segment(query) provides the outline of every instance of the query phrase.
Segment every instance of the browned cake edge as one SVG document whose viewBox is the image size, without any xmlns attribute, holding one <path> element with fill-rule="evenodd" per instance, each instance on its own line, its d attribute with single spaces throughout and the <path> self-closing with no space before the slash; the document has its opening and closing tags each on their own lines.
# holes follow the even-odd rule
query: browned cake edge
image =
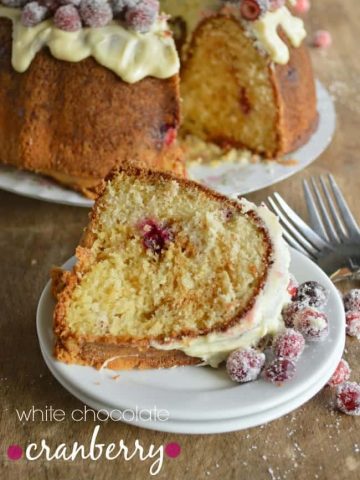
<svg viewBox="0 0 360 480">
<path fill-rule="evenodd" d="M 220 202 L 225 206 L 234 207 L 243 213 L 243 208 L 239 203 L 209 189 L 195 182 L 179 178 L 167 173 L 130 168 L 113 171 L 103 182 L 99 192 L 99 196 L 90 214 L 90 222 L 84 233 L 80 246 L 76 249 L 77 263 L 71 272 L 63 272 L 59 269 L 53 270 L 53 290 L 56 295 L 57 303 L 54 313 L 54 331 L 56 338 L 55 355 L 57 359 L 69 363 L 76 363 L 84 365 L 91 365 L 99 369 L 106 361 L 108 368 L 120 369 L 135 368 L 161 368 L 199 363 L 199 359 L 188 357 L 180 351 L 162 351 L 154 349 L 150 345 L 152 341 L 163 342 L 163 337 L 135 339 L 131 337 L 119 336 L 96 336 L 84 335 L 80 336 L 70 331 L 66 323 L 66 311 L 74 289 L 80 283 L 82 275 L 87 271 L 90 249 L 95 239 L 92 230 L 98 221 L 98 208 L 101 208 L 101 195 L 109 181 L 119 172 L 124 172 L 144 180 L 165 181 L 175 180 L 182 186 L 204 192 L 207 196 Z M 171 339 L 179 339 L 184 336 L 194 337 L 211 333 L 225 331 L 239 323 L 246 314 L 253 306 L 266 281 L 269 267 L 271 264 L 272 244 L 266 228 L 261 220 L 254 211 L 250 211 L 245 214 L 253 219 L 258 229 L 262 234 L 267 247 L 263 262 L 266 267 L 256 293 L 243 310 L 226 323 L 199 332 L 183 331 Z"/>
</svg>

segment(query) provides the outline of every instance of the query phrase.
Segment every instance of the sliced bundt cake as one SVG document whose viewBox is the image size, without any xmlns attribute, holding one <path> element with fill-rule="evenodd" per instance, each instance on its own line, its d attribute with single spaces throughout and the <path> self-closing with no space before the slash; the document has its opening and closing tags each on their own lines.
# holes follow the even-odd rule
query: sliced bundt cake
<svg viewBox="0 0 360 480">
<path fill-rule="evenodd" d="M 54 327 L 56 338 L 55 354 L 58 359 L 66 362 L 118 369 L 166 367 L 204 362 L 216 366 L 235 348 L 257 344 L 262 337 L 281 328 L 280 311 L 287 298 L 289 254 L 281 237 L 281 229 L 275 217 L 264 207 L 258 209 L 244 201 L 231 200 L 190 181 L 175 178 L 169 174 L 131 169 L 122 169 L 104 182 L 104 187 L 92 211 L 90 223 L 76 252 L 77 263 L 72 272 L 56 273 L 55 287 L 58 302 L 55 310 Z"/>
<path fill-rule="evenodd" d="M 225 147 L 245 147 L 266 157 L 273 158 L 292 151 L 306 142 L 317 127 L 317 116 L 315 82 L 308 50 L 304 41 L 306 34 L 302 20 L 294 16 L 283 1 L 275 0 L 196 0 L 192 1 L 162 0 L 163 9 L 173 15 L 174 30 L 177 36 L 182 63 L 181 76 L 181 93 L 183 100 L 183 131 Z"/>
<path fill-rule="evenodd" d="M 179 61 L 176 49 L 165 18 L 158 13 L 159 6 L 157 0 L 122 1 L 111 4 L 105 0 L 84 0 L 77 2 L 36 2 L 0 0 L 0 162 L 47 175 L 92 197 L 97 184 L 116 166 L 132 165 L 161 170 L 169 170 L 182 175 L 184 171 L 183 153 L 175 141 L 179 122 Z M 5 5 L 19 6 L 12 9 Z"/>
</svg>

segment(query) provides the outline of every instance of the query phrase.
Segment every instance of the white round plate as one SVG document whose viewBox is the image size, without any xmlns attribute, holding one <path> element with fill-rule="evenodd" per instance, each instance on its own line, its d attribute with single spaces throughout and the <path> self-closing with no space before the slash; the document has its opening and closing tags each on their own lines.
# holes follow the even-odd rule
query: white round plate
<svg viewBox="0 0 360 480">
<path fill-rule="evenodd" d="M 330 290 L 330 296 L 326 311 L 328 315 L 330 327 L 329 336 L 322 343 L 308 345 L 298 364 L 296 378 L 279 388 L 262 380 L 243 385 L 239 385 L 230 381 L 223 367 L 217 370 L 207 367 L 185 367 L 172 369 L 139 371 L 121 371 L 117 380 L 113 379 L 117 372 L 106 370 L 98 371 L 90 367 L 63 364 L 55 360 L 52 355 L 53 345 L 52 318 L 54 302 L 51 296 L 50 283 L 45 287 L 39 302 L 37 314 L 37 328 L 40 345 L 44 358 L 52 373 L 65 388 L 82 401 L 97 409 L 102 408 L 109 410 L 142 410 L 165 409 L 169 412 L 170 421 L 153 424 L 146 422 L 140 426 L 159 430 L 186 433 L 206 433 L 244 428 L 274 419 L 298 407 L 318 392 L 328 380 L 341 357 L 345 341 L 345 322 L 343 305 L 338 292 L 326 275 L 315 264 L 295 250 L 291 250 L 291 271 L 300 282 L 307 280 L 317 280 Z M 63 267 L 70 268 L 75 261 L 71 258 Z"/>
<path fill-rule="evenodd" d="M 217 166 L 210 166 L 200 165 L 189 167 L 189 173 L 190 177 L 226 195 L 245 194 L 261 189 L 285 179 L 303 169 L 316 159 L 328 146 L 335 130 L 336 117 L 333 102 L 328 92 L 321 83 L 317 82 L 318 109 L 319 115 L 319 126 L 306 145 L 287 156 L 298 161 L 293 165 L 283 165 L 276 162 L 263 162 L 245 165 L 228 163 Z M 46 201 L 82 207 L 91 207 L 93 202 L 80 194 L 65 188 L 45 177 L 5 166 L 0 166 L 0 188 L 17 194 Z"/>
</svg>

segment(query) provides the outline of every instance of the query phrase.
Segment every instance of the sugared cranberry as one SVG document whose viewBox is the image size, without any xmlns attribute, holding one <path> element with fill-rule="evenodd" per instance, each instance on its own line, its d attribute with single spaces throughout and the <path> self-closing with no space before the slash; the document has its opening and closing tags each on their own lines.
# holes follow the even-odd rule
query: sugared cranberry
<svg viewBox="0 0 360 480">
<path fill-rule="evenodd" d="M 337 387 L 336 400 L 336 404 L 339 410 L 346 414 L 351 415 L 360 415 L 360 385 L 354 382 L 345 382 Z"/>
<path fill-rule="evenodd" d="M 360 339 L 360 312 L 358 311 L 349 311 L 347 312 L 346 313 L 346 333 L 350 336 L 356 337 L 356 338 Z"/>
<path fill-rule="evenodd" d="M 125 13 L 125 10 L 129 8 L 133 8 L 138 5 L 141 1 L 142 0 L 112 0 L 111 3 L 112 9 L 114 14 L 116 14 L 116 15 Z"/>
<path fill-rule="evenodd" d="M 125 18 L 127 25 L 136 31 L 141 33 L 145 33 L 149 31 L 154 23 L 159 12 L 159 8 L 160 8 L 158 0 L 144 0 L 135 6 L 135 7 L 127 9 L 125 16 Z"/>
<path fill-rule="evenodd" d="M 241 15 L 245 20 L 250 21 L 254 21 L 258 19 L 262 14 L 266 12 L 268 8 L 268 4 L 267 0 L 243 0 L 240 5 L 240 11 Z"/>
<path fill-rule="evenodd" d="M 318 308 L 324 307 L 327 302 L 328 298 L 328 291 L 322 285 L 315 281 L 308 281 L 299 285 L 297 294 L 295 300 L 300 302 L 307 306 Z"/>
<path fill-rule="evenodd" d="M 282 311 L 282 316 L 286 327 L 291 328 L 294 326 L 294 315 L 301 309 L 305 307 L 300 303 L 298 302 L 291 302 L 284 306 L 283 310 Z"/>
<path fill-rule="evenodd" d="M 299 14 L 303 14 L 307 13 L 310 9 L 310 0 L 297 0 L 295 5 L 294 8 L 295 13 Z"/>
<path fill-rule="evenodd" d="M 50 13 L 54 13 L 61 4 L 60 5 L 60 0 L 39 0 L 40 5 L 44 6 L 45 7 L 49 10 Z"/>
<path fill-rule="evenodd" d="M 263 374 L 263 378 L 273 383 L 279 384 L 291 380 L 294 376 L 296 371 L 296 367 L 295 362 L 289 359 L 282 358 L 278 358 L 273 361 L 264 369 Z"/>
<path fill-rule="evenodd" d="M 331 46 L 332 42 L 332 38 L 330 32 L 329 32 L 325 30 L 318 30 L 314 35 L 312 41 L 312 45 L 317 48 L 324 49 L 325 49 Z"/>
<path fill-rule="evenodd" d="M 294 328 L 300 332 L 308 342 L 317 342 L 321 341 L 327 337 L 328 333 L 328 325 L 327 316 L 322 312 L 310 307 L 306 307 L 306 308 L 299 310 L 295 313 L 293 318 Z"/>
<path fill-rule="evenodd" d="M 304 349 L 305 345 L 305 340 L 301 333 L 296 331 L 293 329 L 286 329 L 285 331 L 277 335 L 274 340 L 273 346 L 273 350 L 275 355 L 280 358 L 285 358 L 293 360 L 297 360 L 301 355 Z"/>
<path fill-rule="evenodd" d="M 241 383 L 253 381 L 257 379 L 265 362 L 265 356 L 262 352 L 249 348 L 232 352 L 229 356 L 226 363 L 227 372 L 232 380 Z"/>
<path fill-rule="evenodd" d="M 47 16 L 49 12 L 47 7 L 40 5 L 36 0 L 25 5 L 22 11 L 21 20 L 22 24 L 27 27 L 32 27 L 38 24 L 44 20 Z"/>
<path fill-rule="evenodd" d="M 80 4 L 80 16 L 85 25 L 91 27 L 101 27 L 105 26 L 112 20 L 113 16 L 112 10 L 109 4 L 106 0 L 82 0 Z"/>
<path fill-rule="evenodd" d="M 269 7 L 270 11 L 274 11 L 284 6 L 286 0 L 269 0 Z"/>
<path fill-rule="evenodd" d="M 155 254 L 161 254 L 163 250 L 167 248 L 169 242 L 173 241 L 174 237 L 173 233 L 169 226 L 163 224 L 163 225 L 158 224 L 157 222 L 151 219 L 146 219 L 138 224 L 143 237 L 143 243 L 145 248 L 151 250 Z"/>
<path fill-rule="evenodd" d="M 341 359 L 334 373 L 328 383 L 329 387 L 335 387 L 349 380 L 351 372 L 351 370 L 347 361 L 343 359 Z"/>
<path fill-rule="evenodd" d="M 295 298 L 297 294 L 299 285 L 297 281 L 293 275 L 290 275 L 289 283 L 287 289 L 288 292 L 292 299 L 296 299 Z"/>
<path fill-rule="evenodd" d="M 54 16 L 54 23 L 56 27 L 64 31 L 70 32 L 74 32 L 80 30 L 82 25 L 80 17 L 78 11 L 75 6 L 71 5 L 65 5 L 57 9 Z"/>
<path fill-rule="evenodd" d="M 345 310 L 346 311 L 359 311 L 360 313 L 360 289 L 353 289 L 348 292 L 348 293 L 344 295 L 343 299 Z"/>
</svg>

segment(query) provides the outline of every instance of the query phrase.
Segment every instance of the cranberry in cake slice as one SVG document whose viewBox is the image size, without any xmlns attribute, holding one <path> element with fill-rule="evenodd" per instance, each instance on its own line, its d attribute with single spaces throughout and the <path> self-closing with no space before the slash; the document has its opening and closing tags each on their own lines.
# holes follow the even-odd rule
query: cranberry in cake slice
<svg viewBox="0 0 360 480">
<path fill-rule="evenodd" d="M 281 236 L 281 229 L 275 217 L 264 207 L 257 208 L 244 200 L 231 200 L 190 181 L 179 179 L 170 175 L 134 169 L 122 169 L 104 183 L 104 188 L 93 209 L 90 222 L 77 252 L 78 261 L 72 273 L 64 275 L 64 286 L 59 295 L 55 312 L 56 356 L 59 360 L 99 367 L 104 364 L 114 369 L 168 367 L 202 362 L 215 366 L 225 360 L 232 351 L 256 346 L 261 338 L 282 330 L 281 308 L 290 299 L 287 291 L 289 255 Z"/>
</svg>

